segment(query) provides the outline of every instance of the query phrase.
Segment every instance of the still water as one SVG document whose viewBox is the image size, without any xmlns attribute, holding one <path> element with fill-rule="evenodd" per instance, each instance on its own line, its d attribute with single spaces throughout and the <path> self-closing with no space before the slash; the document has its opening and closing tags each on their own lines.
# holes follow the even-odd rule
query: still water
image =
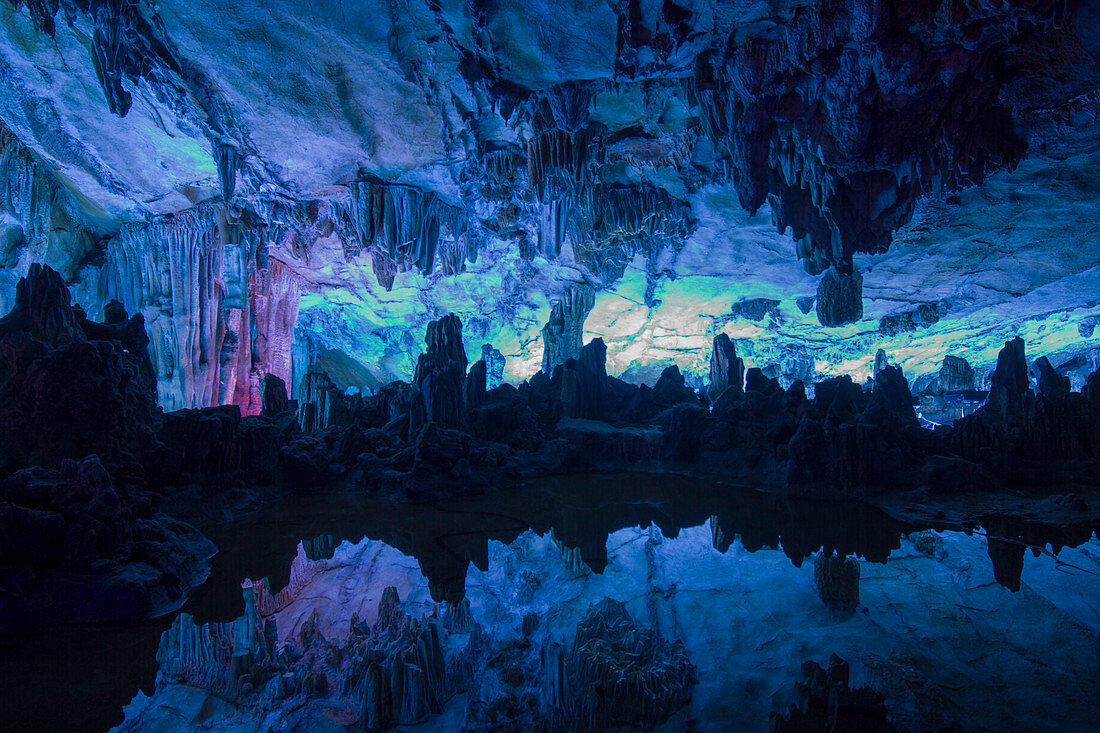
<svg viewBox="0 0 1100 733">
<path fill-rule="evenodd" d="M 825 663 L 834 652 L 851 664 L 853 685 L 871 685 L 882 692 L 893 723 L 902 730 L 937 730 L 953 724 L 961 730 L 1094 730 L 1100 683 L 1100 544 L 1088 526 L 1042 527 L 1000 517 L 981 517 L 971 526 L 911 526 L 864 504 L 797 500 L 682 476 L 625 475 L 546 479 L 514 491 L 423 505 L 393 505 L 342 494 L 316 493 L 284 498 L 239 523 L 202 528 L 220 549 L 209 577 L 181 610 L 199 622 L 232 620 L 243 612 L 241 580 L 267 578 L 275 591 L 287 584 L 295 555 L 312 570 L 298 600 L 279 612 L 279 636 L 292 634 L 314 613 L 331 636 L 346 635 L 351 616 L 371 618 L 386 587 L 395 586 L 409 611 L 428 613 L 440 602 L 467 603 L 473 620 L 491 636 L 571 639 L 583 615 L 605 597 L 620 601 L 636 623 L 680 644 L 695 672 L 689 700 L 664 722 L 665 729 L 766 730 L 770 712 L 787 708 L 803 661 Z M 0 640 L 4 719 L 11 730 L 105 730 L 122 721 L 122 708 L 139 689 L 153 693 L 158 638 L 177 614 L 141 623 L 66 627 Z M 815 576 L 815 560 L 822 551 L 858 559 L 858 581 L 830 592 Z M 438 729 L 456 725 L 470 700 L 455 694 L 446 711 L 421 726 Z M 536 633 L 523 623 L 530 615 L 542 620 Z"/>
</svg>

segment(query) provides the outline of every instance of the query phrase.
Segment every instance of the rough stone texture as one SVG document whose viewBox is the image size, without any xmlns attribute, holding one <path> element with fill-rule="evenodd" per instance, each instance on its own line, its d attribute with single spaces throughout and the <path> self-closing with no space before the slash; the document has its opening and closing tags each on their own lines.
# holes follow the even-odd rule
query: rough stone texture
<svg viewBox="0 0 1100 733">
<path fill-rule="evenodd" d="M 863 278 L 858 272 L 850 274 L 840 272 L 835 268 L 830 268 L 824 275 L 819 283 L 816 299 L 816 311 L 819 322 L 824 326 L 835 327 L 858 321 L 863 316 L 862 295 Z"/>
<path fill-rule="evenodd" d="M 595 339 L 582 347 L 578 358 L 568 360 L 560 366 L 562 413 L 565 418 L 599 419 L 605 415 L 605 393 L 607 389 L 607 377 L 605 367 L 607 349 L 602 339 Z"/>
<path fill-rule="evenodd" d="M 717 335 L 713 340 L 710 363 L 709 395 L 712 402 L 717 401 L 720 396 L 730 388 L 738 392 L 743 392 L 744 370 L 744 362 L 736 355 L 736 345 L 725 333 Z"/>
<path fill-rule="evenodd" d="M 950 445 L 963 457 L 989 467 L 1003 480 L 1022 485 L 1047 486 L 1060 483 L 1072 474 L 1079 481 L 1094 484 L 1096 479 L 1092 475 L 1100 458 L 1100 412 L 1092 391 L 1087 381 L 1085 394 L 1069 392 L 1062 378 L 1047 374 L 1044 381 L 1040 367 L 1040 396 L 1030 390 L 1023 340 L 1014 338 L 1001 350 L 991 382 L 988 400 L 979 410 L 957 422 L 950 436 Z"/>
<path fill-rule="evenodd" d="M 463 7 L 416 1 L 406 7 L 306 5 L 296 0 L 228 8 L 208 0 L 129 3 L 7 2 L 0 15 L 0 111 L 4 151 L 0 189 L 1 301 L 33 260 L 52 263 L 91 314 L 114 296 L 147 318 L 162 403 L 168 409 L 234 402 L 248 415 L 259 411 L 258 379 L 275 372 L 295 390 L 318 350 L 341 351 L 383 382 L 412 379 L 421 331 L 443 312 L 460 314 L 478 343 L 491 342 L 508 358 L 508 378 L 517 382 L 542 367 L 538 333 L 569 286 L 587 281 L 599 290 L 585 337 L 603 337 L 611 353 L 608 372 L 644 382 L 672 363 L 693 377 L 705 376 L 712 325 L 728 330 L 763 368 L 811 341 L 826 373 L 863 368 L 876 347 L 885 347 L 912 376 L 931 372 L 945 353 L 957 353 L 982 370 L 991 364 L 997 340 L 1025 331 L 1056 366 L 1077 355 L 1096 310 L 1091 175 L 1096 166 L 1096 28 L 1087 9 L 1039 0 L 992 5 L 790 2 L 701 2 L 658 8 L 643 4 Z M 864 275 L 863 324 L 821 338 L 804 300 L 791 302 L 831 266 Z M 767 304 L 768 318 L 723 323 L 737 303 Z M 830 324 L 853 317 L 851 292 L 844 312 L 817 302 Z M 204 242 L 147 258 L 177 236 Z M 1043 323 L 1055 311 L 1073 313 L 1065 324 Z M 298 335 L 290 327 L 301 295 Z M 302 364 L 290 363 L 292 336 Z M 324 64 L 308 50 L 326 48 Z"/>
<path fill-rule="evenodd" d="M 1032 370 L 1035 375 L 1036 393 L 1052 401 L 1064 398 L 1071 392 L 1070 379 L 1058 373 L 1045 356 L 1036 360 L 1033 365 Z"/>
<path fill-rule="evenodd" d="M 944 392 L 955 391 L 972 390 L 976 388 L 975 374 L 973 369 L 966 360 L 959 357 L 948 355 L 944 359 L 936 380 L 936 387 Z"/>
<path fill-rule="evenodd" d="M 542 370 L 546 372 L 552 372 L 554 368 L 571 358 L 576 358 L 580 355 L 585 320 L 595 303 L 595 292 L 589 285 L 569 286 L 561 299 L 555 303 L 551 311 L 549 320 L 542 330 L 543 349 Z"/>
<path fill-rule="evenodd" d="M 1024 353 L 1025 345 L 1023 340 L 1018 337 L 1007 343 L 998 355 L 996 368 L 991 375 L 989 397 L 987 403 L 988 409 L 996 413 L 1003 420 L 1013 417 L 1019 412 L 1025 395 L 1029 390 L 1029 381 Z"/>
</svg>

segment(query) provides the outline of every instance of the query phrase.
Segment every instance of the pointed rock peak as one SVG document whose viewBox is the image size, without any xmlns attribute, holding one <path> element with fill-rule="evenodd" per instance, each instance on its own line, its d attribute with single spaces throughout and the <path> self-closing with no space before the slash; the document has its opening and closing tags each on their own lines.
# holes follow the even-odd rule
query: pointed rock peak
<svg viewBox="0 0 1100 733">
<path fill-rule="evenodd" d="M 726 390 L 731 388 L 743 393 L 745 370 L 743 360 L 737 356 L 735 343 L 724 333 L 720 333 L 713 339 L 710 367 L 710 375 L 709 394 L 712 401 L 716 401 Z"/>
<path fill-rule="evenodd" d="M 12 330 L 24 330 L 34 337 L 51 344 L 65 343 L 86 339 L 85 334 L 80 324 L 82 312 L 72 306 L 70 293 L 60 274 L 47 265 L 35 263 L 30 266 L 26 276 L 19 281 L 16 287 L 15 307 L 11 313 L 0 321 L 0 333 Z"/>
<path fill-rule="evenodd" d="M 1039 394 L 1048 399 L 1053 401 L 1065 396 L 1071 391 L 1071 384 L 1069 378 L 1058 373 L 1046 356 L 1038 358 L 1033 364 L 1032 370 Z"/>
<path fill-rule="evenodd" d="M 995 369 L 990 378 L 991 384 L 986 406 L 993 409 L 1002 418 L 1006 418 L 1018 411 L 1025 395 L 1029 390 L 1028 370 L 1026 363 L 1024 341 L 1018 337 L 1007 343 L 999 353 Z"/>
<path fill-rule="evenodd" d="M 877 350 L 873 366 L 873 377 L 877 383 L 880 373 L 889 365 L 888 362 L 887 356 L 884 350 L 880 348 Z"/>
<path fill-rule="evenodd" d="M 443 317 L 428 324 L 425 337 L 425 342 L 428 354 L 437 362 L 450 362 L 460 365 L 462 372 L 465 373 L 468 361 L 465 352 L 462 339 L 462 322 L 455 314 L 448 314 Z"/>
</svg>

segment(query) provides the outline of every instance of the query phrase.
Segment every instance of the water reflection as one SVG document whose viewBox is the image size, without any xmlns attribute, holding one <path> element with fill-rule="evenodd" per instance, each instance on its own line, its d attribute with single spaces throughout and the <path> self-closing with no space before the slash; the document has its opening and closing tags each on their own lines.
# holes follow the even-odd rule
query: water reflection
<svg viewBox="0 0 1100 733">
<path fill-rule="evenodd" d="M 947 530 L 871 536 L 869 544 L 848 544 L 870 552 L 894 544 L 881 563 L 819 552 L 812 563 L 798 568 L 790 550 L 771 547 L 788 537 L 767 531 L 752 552 L 739 538 L 715 547 L 726 534 L 714 514 L 697 525 L 631 525 L 604 533 L 599 571 L 554 531 L 531 531 L 474 541 L 466 531 L 413 556 L 386 542 L 319 540 L 308 558 L 303 544 L 293 564 L 288 588 L 274 593 L 266 584 L 245 584 L 245 614 L 234 623 L 198 627 L 187 618 L 175 625 L 158 652 L 163 679 L 157 695 L 130 708 L 127 731 L 199 717 L 217 731 L 221 722 L 252 726 L 274 712 L 301 730 L 315 730 L 328 718 L 372 729 L 421 723 L 431 729 L 601 730 L 611 726 L 673 730 L 767 730 L 771 714 L 797 702 L 792 687 L 806 661 L 824 663 L 835 654 L 846 660 L 853 684 L 879 691 L 873 699 L 897 730 L 992 729 L 1066 730 L 1087 727 L 1097 701 L 1095 681 L 1100 675 L 1100 599 L 1094 581 L 1100 562 L 1098 542 L 1029 560 L 1017 593 L 996 582 L 983 534 Z M 482 563 L 465 565 L 462 597 L 439 603 L 440 584 L 421 571 L 465 546 L 485 547 Z M 795 534 L 806 548 L 832 535 L 816 520 Z M 601 525 L 597 511 L 581 523 L 575 541 Z"/>
<path fill-rule="evenodd" d="M 1061 702 L 1067 712 L 1049 718 L 1073 729 L 1081 704 L 1096 703 L 1097 666 L 1100 555 L 1091 525 L 1050 526 L 997 516 L 977 517 L 972 526 L 903 522 L 865 504 L 799 500 L 681 476 L 628 475 L 547 479 L 511 492 L 414 506 L 386 504 L 348 495 L 316 494 L 285 498 L 243 522 L 203 529 L 220 548 L 211 577 L 182 609 L 199 623 L 232 620 L 242 613 L 241 580 L 268 577 L 274 590 L 286 585 L 301 540 L 306 561 L 346 575 L 327 586 L 329 632 L 342 638 L 349 633 L 351 613 L 374 620 L 387 583 L 398 588 L 405 613 L 451 615 L 467 608 L 489 637 L 524 639 L 542 655 L 555 643 L 568 652 L 586 613 L 604 597 L 621 600 L 630 619 L 668 641 L 681 639 L 698 678 L 689 702 L 668 724 L 717 729 L 766 729 L 768 712 L 786 706 L 801 663 L 812 658 L 823 665 L 833 651 L 847 656 L 855 677 L 883 688 L 893 714 L 918 726 L 985 713 L 985 728 L 1008 715 L 1035 716 L 1044 695 Z M 6 663 L 0 683 L 21 699 L 43 699 L 43 705 L 19 707 L 16 727 L 100 730 L 120 720 L 119 710 L 140 685 L 150 693 L 157 639 L 172 617 L 128 628 L 84 627 L 2 642 Z M 50 657 L 61 654 L 53 638 L 65 638 L 72 704 L 68 711 L 48 704 L 47 675 L 27 676 L 25 670 L 49 669 Z M 517 689 L 549 694 L 529 678 L 533 657 L 510 672 Z M 369 545 L 386 572 L 369 574 L 354 557 Z M 278 622 L 280 634 L 300 629 L 312 608 L 304 604 L 300 616 Z M 852 570 L 821 560 L 859 557 L 852 594 Z M 1019 628 L 1032 629 L 1025 644 L 1017 639 Z M 551 622 L 527 629 L 530 616 Z M 565 653 L 562 671 L 577 660 Z M 595 628 L 608 619 L 587 620 Z"/>
</svg>

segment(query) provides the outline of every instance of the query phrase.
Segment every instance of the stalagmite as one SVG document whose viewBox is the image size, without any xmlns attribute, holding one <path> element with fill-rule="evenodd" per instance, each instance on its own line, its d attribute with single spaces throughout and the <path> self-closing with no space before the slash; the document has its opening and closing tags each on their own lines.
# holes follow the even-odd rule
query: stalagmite
<svg viewBox="0 0 1100 733">
<path fill-rule="evenodd" d="M 739 392 L 743 392 L 744 377 L 744 361 L 737 356 L 735 343 L 723 332 L 713 339 L 710 361 L 709 395 L 712 402 L 716 402 L 721 395 L 728 389 L 733 389 Z"/>
<path fill-rule="evenodd" d="M 561 299 L 554 304 L 549 320 L 542 330 L 543 349 L 542 370 L 550 373 L 554 368 L 568 359 L 577 357 L 581 349 L 585 320 L 595 304 L 595 293 L 593 288 L 586 284 L 571 284 L 566 290 Z"/>
</svg>

